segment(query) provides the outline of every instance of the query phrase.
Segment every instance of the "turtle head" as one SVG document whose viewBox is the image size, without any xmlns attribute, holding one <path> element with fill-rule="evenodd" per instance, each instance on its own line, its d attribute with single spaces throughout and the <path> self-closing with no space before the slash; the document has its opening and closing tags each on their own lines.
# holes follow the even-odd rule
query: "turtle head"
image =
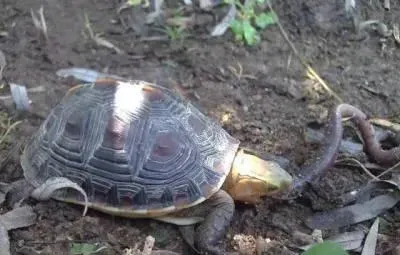
<svg viewBox="0 0 400 255">
<path fill-rule="evenodd" d="M 265 160 L 255 155 L 246 152 L 242 150 L 240 150 L 235 158 L 230 174 L 225 183 L 225 189 L 227 190 L 234 200 L 253 204 L 259 202 L 262 197 L 275 195 L 285 191 L 290 188 L 293 180 L 290 174 L 277 163 L 272 161 Z"/>
</svg>

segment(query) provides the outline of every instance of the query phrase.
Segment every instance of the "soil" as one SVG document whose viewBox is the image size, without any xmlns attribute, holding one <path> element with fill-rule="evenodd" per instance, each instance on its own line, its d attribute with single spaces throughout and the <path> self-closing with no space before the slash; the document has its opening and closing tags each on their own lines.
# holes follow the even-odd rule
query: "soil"
<svg viewBox="0 0 400 255">
<path fill-rule="evenodd" d="M 48 113 L 75 81 L 57 77 L 56 72 L 59 68 L 82 67 L 179 88 L 211 117 L 216 119 L 232 135 L 241 140 L 242 145 L 263 153 L 270 153 L 285 157 L 298 166 L 315 155 L 315 148 L 304 140 L 304 131 L 310 123 L 326 124 L 328 111 L 338 102 L 321 88 L 318 83 L 309 79 L 304 68 L 294 55 L 276 25 L 261 32 L 261 43 L 251 48 L 236 43 L 230 31 L 220 37 L 210 38 L 206 36 L 215 23 L 209 13 L 188 10 L 189 15 L 196 13 L 196 22 L 187 30 L 190 36 L 182 41 L 149 40 L 161 34 L 142 24 L 146 10 L 125 10 L 119 15 L 117 11 L 122 2 L 105 0 L 46 1 L 30 0 L 1 0 L 0 5 L 0 48 L 8 59 L 4 74 L 9 81 L 32 88 L 41 86 L 45 91 L 29 93 L 33 110 L 27 114 L 17 113 L 11 100 L 2 100 L 2 112 L 7 114 L 14 120 L 24 120 L 1 147 L 4 161 L 0 175 L 2 181 L 10 182 L 23 177 L 19 161 L 20 150 L 13 150 L 19 142 L 23 142 L 34 133 Z M 342 1 L 309 0 L 287 1 L 274 1 L 274 8 L 291 40 L 299 51 L 338 95 L 346 102 L 358 107 L 371 116 L 386 118 L 398 115 L 400 107 L 399 86 L 400 51 L 393 37 L 384 38 L 373 30 L 365 40 L 351 40 L 354 33 L 350 19 L 346 17 Z M 37 223 L 29 227 L 10 231 L 12 254 L 69 254 L 69 245 L 74 242 L 95 243 L 108 246 L 102 254 L 123 254 L 124 249 L 142 246 L 147 235 L 156 237 L 155 248 L 191 254 L 177 229 L 173 226 L 149 220 L 136 220 L 114 217 L 90 210 L 85 218 L 80 216 L 83 208 L 51 200 L 47 202 L 29 201 L 38 215 Z M 294 233 L 312 234 L 303 222 L 315 212 L 336 207 L 335 198 L 364 184 L 370 178 L 358 168 L 333 166 L 313 188 L 306 190 L 302 199 L 289 201 L 267 198 L 256 208 L 238 204 L 231 226 L 223 241 L 227 250 L 233 252 L 238 245 L 237 235 L 268 238 L 281 245 L 269 254 L 290 254 L 287 249 L 291 249 L 300 242 Z M 361 1 L 361 16 L 364 20 L 379 19 L 392 28 L 400 12 L 400 4 L 394 1 L 389 11 L 385 10 L 379 1 Z M 97 45 L 89 38 L 85 25 L 85 13 L 89 19 L 93 30 L 122 50 L 121 54 L 112 49 Z M 42 5 L 49 35 L 47 41 L 34 25 L 30 12 L 38 10 Z M 399 206 L 384 213 L 393 223 L 384 235 L 395 238 L 399 233 Z M 378 244 L 378 254 L 384 254 L 397 244 L 389 241 Z M 372 220 L 342 229 L 338 232 L 348 231 L 362 227 L 370 228 Z M 293 174 L 295 169 L 287 169 Z"/>
</svg>

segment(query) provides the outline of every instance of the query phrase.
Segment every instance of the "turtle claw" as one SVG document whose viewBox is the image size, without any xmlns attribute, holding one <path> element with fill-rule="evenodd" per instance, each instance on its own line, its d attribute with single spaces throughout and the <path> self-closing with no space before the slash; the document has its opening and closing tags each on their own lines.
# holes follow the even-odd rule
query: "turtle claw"
<svg viewBox="0 0 400 255">
<path fill-rule="evenodd" d="M 85 200 L 83 216 L 85 216 L 87 212 L 88 208 L 88 204 L 89 204 L 87 195 L 83 188 L 76 183 L 64 177 L 52 177 L 54 178 L 49 178 L 48 180 L 38 187 L 32 191 L 31 196 L 36 199 L 40 201 L 48 200 L 53 197 L 52 196 L 54 192 L 60 189 L 69 188 L 75 189 L 83 195 Z"/>
<path fill-rule="evenodd" d="M 205 216 L 205 220 L 196 228 L 194 235 L 194 245 L 200 254 L 217 255 L 225 255 L 226 253 L 218 244 L 223 237 L 232 219 L 235 205 L 233 200 L 226 191 L 221 189 L 214 194 L 214 195 L 204 202 L 196 206 L 196 208 L 189 208 L 192 210 L 188 213 L 197 213 Z M 190 233 L 189 228 L 186 228 L 184 234 Z M 185 242 L 188 237 L 186 235 Z"/>
<path fill-rule="evenodd" d="M 180 226 L 179 229 L 181 235 L 185 241 L 190 247 L 192 250 L 198 254 L 201 254 L 199 250 L 195 248 L 195 229 L 193 225 L 188 225 L 186 226 Z"/>
</svg>

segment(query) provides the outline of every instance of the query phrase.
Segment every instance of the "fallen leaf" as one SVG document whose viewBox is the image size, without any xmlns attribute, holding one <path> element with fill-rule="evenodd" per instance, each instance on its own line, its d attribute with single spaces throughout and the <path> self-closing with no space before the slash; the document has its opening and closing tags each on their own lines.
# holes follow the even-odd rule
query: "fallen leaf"
<svg viewBox="0 0 400 255">
<path fill-rule="evenodd" d="M 377 240 L 378 236 L 379 222 L 379 218 L 377 218 L 374 222 L 366 238 L 363 249 L 361 255 L 375 255 L 376 249 Z"/>
<path fill-rule="evenodd" d="M 400 192 L 391 192 L 391 193 L 375 197 L 372 199 L 363 203 L 353 205 L 325 212 L 315 214 L 310 218 L 306 220 L 306 225 L 313 229 L 327 229 L 338 228 L 350 225 L 368 220 L 376 217 L 380 214 L 386 211 L 396 205 L 400 200 Z"/>
<path fill-rule="evenodd" d="M 339 152 L 348 154 L 352 156 L 357 156 L 363 153 L 363 145 L 360 143 L 353 142 L 348 140 L 342 139 L 341 142 L 339 149 Z M 308 127 L 305 133 L 305 138 L 307 143 L 322 144 L 325 138 L 326 138 L 324 133 L 317 130 Z"/>
<path fill-rule="evenodd" d="M 123 80 L 127 80 L 122 77 L 114 75 L 102 73 L 98 72 L 94 70 L 84 68 L 72 67 L 74 68 L 59 69 L 56 73 L 58 76 L 63 78 L 72 77 L 80 81 L 87 82 L 91 83 L 97 81 L 95 80 L 110 78 L 110 79 Z"/>
<path fill-rule="evenodd" d="M 9 83 L 10 87 L 11 95 L 15 104 L 17 110 L 30 110 L 31 106 L 31 102 L 28 96 L 28 93 L 26 88 L 24 85 L 20 85 L 13 83 Z"/>
<path fill-rule="evenodd" d="M 379 180 L 377 181 L 371 181 L 357 190 L 354 190 L 350 192 L 344 194 L 340 196 L 339 200 L 340 200 L 342 204 L 346 205 L 351 203 L 354 202 L 359 203 L 363 203 L 369 200 L 370 200 L 372 192 L 387 190 L 399 189 L 399 187 L 397 183 L 393 181 L 389 180 Z"/>
<path fill-rule="evenodd" d="M 328 241 L 333 242 L 338 244 L 346 250 L 354 250 L 360 247 L 362 243 L 365 236 L 365 235 L 364 231 L 355 231 L 351 232 L 345 232 L 325 239 L 325 241 Z"/>
<path fill-rule="evenodd" d="M 345 232 L 325 239 L 325 241 L 335 243 L 341 246 L 343 249 L 348 250 L 354 250 L 360 247 L 364 239 L 365 235 L 364 231 L 354 231 L 352 232 Z M 303 250 L 307 250 L 311 248 L 311 247 L 316 244 L 309 244 L 304 246 L 298 247 Z"/>
<path fill-rule="evenodd" d="M 0 255 L 10 255 L 10 245 L 8 231 L 13 229 L 25 227 L 32 225 L 36 222 L 36 215 L 33 211 L 31 207 L 27 206 L 22 206 L 24 207 L 19 207 L 12 210 L 0 216 Z"/>
<path fill-rule="evenodd" d="M 231 24 L 235 18 L 237 11 L 235 4 L 231 4 L 228 12 L 221 22 L 216 25 L 213 29 L 211 33 L 211 36 L 220 36 L 224 34 Z"/>
<path fill-rule="evenodd" d="M 88 209 L 88 198 L 86 193 L 82 188 L 81 186 L 74 182 L 73 182 L 69 179 L 62 177 L 55 177 L 45 180 L 47 181 L 40 186 L 33 190 L 31 196 L 36 199 L 40 201 L 47 200 L 53 197 L 54 192 L 58 190 L 66 188 L 70 188 L 74 189 L 79 192 L 83 195 L 85 201 L 85 205 L 84 209 L 83 216 L 85 216 Z M 56 195 L 53 199 L 57 199 Z"/>
<path fill-rule="evenodd" d="M 11 255 L 10 248 L 10 244 L 8 232 L 4 226 L 0 224 L 0 255 Z"/>
<path fill-rule="evenodd" d="M 0 215 L 0 222 L 1 224 L 7 231 L 32 225 L 36 222 L 36 215 L 33 211 L 33 209 L 29 206 L 21 206 L 23 207 L 18 207 L 4 214 Z"/>
</svg>

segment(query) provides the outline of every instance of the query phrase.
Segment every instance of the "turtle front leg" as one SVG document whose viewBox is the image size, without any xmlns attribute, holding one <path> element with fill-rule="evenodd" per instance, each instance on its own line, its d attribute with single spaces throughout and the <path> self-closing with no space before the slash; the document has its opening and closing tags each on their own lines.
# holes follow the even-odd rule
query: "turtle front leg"
<svg viewBox="0 0 400 255">
<path fill-rule="evenodd" d="M 233 200 L 229 194 L 223 190 L 218 190 L 212 197 L 200 204 L 194 207 L 186 209 L 182 212 L 183 216 L 192 216 L 203 217 L 204 219 L 195 231 L 194 242 L 195 247 L 201 254 L 218 255 L 227 254 L 218 244 L 219 242 L 224 236 L 232 220 L 235 208 L 235 205 Z"/>
</svg>

